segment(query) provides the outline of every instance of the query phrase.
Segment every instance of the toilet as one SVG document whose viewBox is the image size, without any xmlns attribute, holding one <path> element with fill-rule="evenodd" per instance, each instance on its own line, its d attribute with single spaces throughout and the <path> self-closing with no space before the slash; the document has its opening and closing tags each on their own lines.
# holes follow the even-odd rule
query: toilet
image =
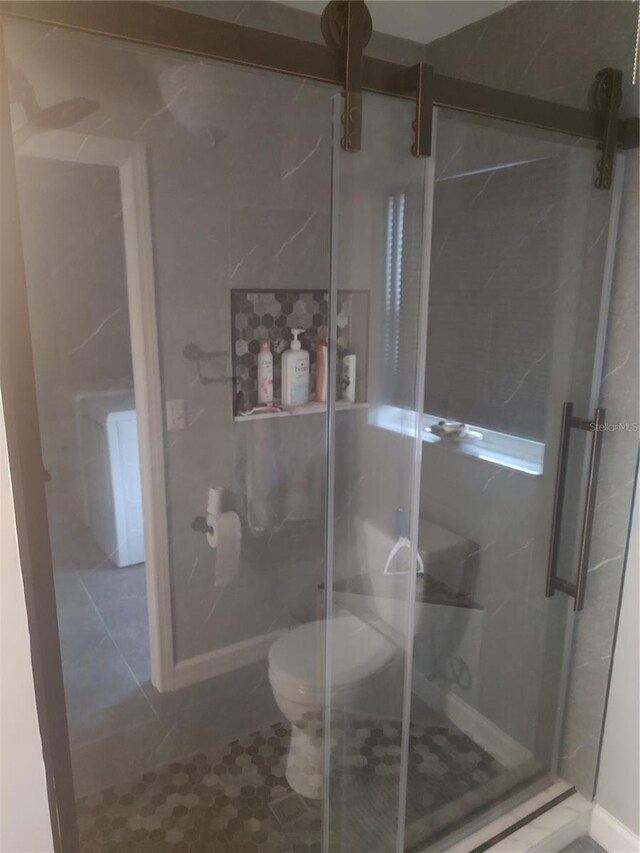
<svg viewBox="0 0 640 853">
<path fill-rule="evenodd" d="M 326 684 L 324 660 L 325 622 L 316 621 L 295 628 L 275 641 L 269 652 L 269 678 L 276 702 L 282 713 L 291 723 L 292 731 L 286 770 L 286 776 L 291 788 L 303 797 L 317 799 L 322 796 L 324 742 L 322 733 L 323 713 L 328 697 L 333 707 L 346 707 L 370 679 L 391 662 L 398 647 L 376 629 L 353 614 L 341 612 L 329 621 L 329 640 L 331 648 L 330 685 Z"/>
</svg>

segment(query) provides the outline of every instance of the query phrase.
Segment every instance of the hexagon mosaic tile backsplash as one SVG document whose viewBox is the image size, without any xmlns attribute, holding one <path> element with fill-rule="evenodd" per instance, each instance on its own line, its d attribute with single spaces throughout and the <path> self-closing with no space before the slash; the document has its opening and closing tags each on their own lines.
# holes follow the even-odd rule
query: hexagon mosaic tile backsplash
<svg viewBox="0 0 640 853">
<path fill-rule="evenodd" d="M 315 385 L 316 343 L 327 340 L 328 328 L 328 292 L 320 290 L 288 290 L 254 291 L 234 289 L 231 294 L 232 343 L 234 358 L 235 393 L 234 398 L 234 414 L 253 408 L 257 402 L 257 360 L 261 341 L 269 339 L 274 359 L 273 370 L 274 398 L 279 401 L 281 372 L 280 356 L 289 346 L 292 339 L 291 329 L 302 328 L 305 332 L 299 336 L 303 348 L 310 352 L 310 389 L 312 393 Z M 352 327 L 352 301 L 348 295 L 340 295 L 338 301 L 338 357 L 350 348 L 350 335 Z"/>
</svg>

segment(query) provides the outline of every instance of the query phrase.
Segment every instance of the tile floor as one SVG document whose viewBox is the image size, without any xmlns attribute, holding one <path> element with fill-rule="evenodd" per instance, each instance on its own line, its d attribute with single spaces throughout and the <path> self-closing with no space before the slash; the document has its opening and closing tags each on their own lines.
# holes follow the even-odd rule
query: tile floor
<svg viewBox="0 0 640 853">
<path fill-rule="evenodd" d="M 210 753 L 201 753 L 144 774 L 133 782 L 108 788 L 78 801 L 82 853 L 201 853 L 206 850 L 221 853 L 310 853 L 320 850 L 321 802 L 302 798 L 290 789 L 285 777 L 285 765 L 289 742 L 289 728 L 279 723 L 237 739 Z M 333 762 L 330 828 L 331 850 L 368 853 L 387 849 L 394 836 L 401 728 L 400 723 L 349 718 L 332 726 Z M 502 773 L 503 768 L 460 731 L 433 726 L 413 725 L 410 742 L 410 772 L 414 778 L 408 803 L 408 819 L 446 804 Z"/>
<path fill-rule="evenodd" d="M 52 539 L 58 613 L 76 796 L 83 796 L 140 776 L 142 772 L 198 752 L 206 752 L 235 738 L 282 719 L 269 683 L 266 661 L 251 664 L 176 692 L 160 694 L 151 684 L 150 677 L 145 565 L 116 568 L 94 542 L 89 530 L 79 523 L 54 525 Z M 364 709 L 389 719 L 397 716 L 403 673 L 398 672 L 399 683 L 376 683 L 376 696 L 366 698 Z M 416 699 L 412 708 L 413 718 L 418 722 L 447 725 L 446 717 L 436 714 Z"/>
<path fill-rule="evenodd" d="M 174 693 L 161 694 L 151 685 L 145 570 L 144 565 L 116 568 L 93 541 L 90 532 L 79 523 L 59 525 L 51 531 L 62 658 L 76 792 L 80 796 L 135 777 L 147 769 L 228 740 L 280 718 L 268 680 L 266 665 L 259 662 Z"/>
</svg>

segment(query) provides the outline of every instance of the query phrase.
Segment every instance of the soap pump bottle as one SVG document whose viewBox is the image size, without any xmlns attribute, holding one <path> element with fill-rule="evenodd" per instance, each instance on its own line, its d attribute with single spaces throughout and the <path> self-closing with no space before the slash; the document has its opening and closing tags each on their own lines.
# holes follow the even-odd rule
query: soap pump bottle
<svg viewBox="0 0 640 853">
<path fill-rule="evenodd" d="M 290 346 L 291 347 L 282 354 L 281 369 L 282 401 L 283 406 L 299 406 L 307 403 L 309 398 L 309 352 L 302 349 L 298 337 L 305 329 L 293 328 L 292 333 L 293 339 Z"/>
</svg>

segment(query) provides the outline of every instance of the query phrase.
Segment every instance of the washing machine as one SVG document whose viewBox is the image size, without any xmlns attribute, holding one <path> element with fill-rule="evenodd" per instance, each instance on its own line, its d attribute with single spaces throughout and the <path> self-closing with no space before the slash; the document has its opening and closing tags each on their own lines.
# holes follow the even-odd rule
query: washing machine
<svg viewBox="0 0 640 853">
<path fill-rule="evenodd" d="M 136 409 L 133 391 L 102 391 L 79 395 L 76 399 L 78 431 L 86 520 L 97 544 L 117 567 L 123 567 L 144 562 L 144 532 Z"/>
</svg>

